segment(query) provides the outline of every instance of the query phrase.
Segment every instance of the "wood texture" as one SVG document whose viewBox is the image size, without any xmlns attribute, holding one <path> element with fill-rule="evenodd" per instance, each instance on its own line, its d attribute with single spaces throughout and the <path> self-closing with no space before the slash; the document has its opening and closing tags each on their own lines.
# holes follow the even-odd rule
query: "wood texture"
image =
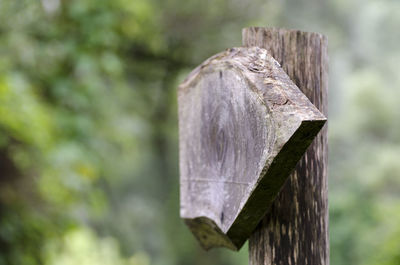
<svg viewBox="0 0 400 265">
<path fill-rule="evenodd" d="M 326 119 L 294 84 L 276 61 L 263 49 L 255 47 L 249 48 L 231 48 L 212 57 L 195 69 L 178 88 L 180 150 L 180 178 L 181 216 L 205 249 L 222 246 L 237 250 L 243 245 L 264 215 L 299 159 L 324 124 Z"/>
<path fill-rule="evenodd" d="M 275 201 L 270 210 L 249 240 L 250 265 L 285 264 L 329 265 L 328 216 L 327 177 L 327 130 L 326 125 L 316 138 L 299 163 Z M 301 90 L 322 113 L 327 116 L 327 40 L 321 34 L 270 28 L 245 28 L 243 32 L 243 45 L 248 47 L 255 46 L 267 49 Z"/>
</svg>

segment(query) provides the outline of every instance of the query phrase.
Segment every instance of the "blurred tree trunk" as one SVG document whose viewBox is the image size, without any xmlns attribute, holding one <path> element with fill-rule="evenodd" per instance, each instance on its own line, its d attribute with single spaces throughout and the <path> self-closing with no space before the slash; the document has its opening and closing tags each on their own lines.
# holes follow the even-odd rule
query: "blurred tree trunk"
<svg viewBox="0 0 400 265">
<path fill-rule="evenodd" d="M 278 264 L 296 264 L 329 265 L 328 214 L 327 185 L 327 127 L 325 126 L 316 138 L 293 172 L 271 208 L 249 240 L 250 265 Z M 323 114 L 327 116 L 327 41 L 325 37 L 319 34 L 279 29 L 255 28 L 248 28 L 243 30 L 243 46 L 257 46 L 267 49 L 301 90 Z"/>
</svg>

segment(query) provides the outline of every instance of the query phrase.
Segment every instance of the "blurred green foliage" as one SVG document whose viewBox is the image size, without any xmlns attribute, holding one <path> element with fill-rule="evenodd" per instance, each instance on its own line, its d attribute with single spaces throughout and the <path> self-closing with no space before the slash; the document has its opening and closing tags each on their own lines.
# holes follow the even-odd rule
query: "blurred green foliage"
<svg viewBox="0 0 400 265">
<path fill-rule="evenodd" d="M 224 250 L 202 251 L 193 237 L 179 219 L 176 96 L 176 86 L 193 67 L 211 55 L 226 48 L 240 45 L 240 28 L 250 25 L 277 26 L 322 32 L 328 36 L 330 45 L 330 220 L 331 264 L 400 265 L 400 105 L 396 103 L 400 95 L 400 76 L 397 71 L 400 55 L 399 44 L 400 2 L 392 0 L 268 1 L 207 0 L 203 1 L 159 0 L 7 0 L 0 3 L 0 264 L 124 264 L 136 265 L 159 264 L 247 264 L 246 246 L 239 254 Z"/>
</svg>

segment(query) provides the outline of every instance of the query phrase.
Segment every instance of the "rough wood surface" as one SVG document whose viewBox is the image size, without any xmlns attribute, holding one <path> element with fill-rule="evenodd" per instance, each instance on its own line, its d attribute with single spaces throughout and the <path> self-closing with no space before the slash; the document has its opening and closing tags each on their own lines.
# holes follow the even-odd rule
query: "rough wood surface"
<svg viewBox="0 0 400 265">
<path fill-rule="evenodd" d="M 249 240 L 250 265 L 285 264 L 292 264 L 329 265 L 328 216 L 327 181 L 327 130 L 326 125 L 316 138 L 299 163 L 265 217 L 262 222 Z M 267 49 L 301 90 L 323 114 L 327 116 L 327 39 L 320 34 L 280 29 L 260 28 L 245 28 L 243 32 L 243 46 L 257 46 Z"/>
<path fill-rule="evenodd" d="M 178 88 L 180 150 L 180 178 L 181 216 L 205 249 L 222 246 L 237 250 L 243 245 L 262 218 L 303 153 L 327 120 L 294 84 L 274 59 L 263 48 L 231 48 L 212 57 L 195 69 Z"/>
</svg>

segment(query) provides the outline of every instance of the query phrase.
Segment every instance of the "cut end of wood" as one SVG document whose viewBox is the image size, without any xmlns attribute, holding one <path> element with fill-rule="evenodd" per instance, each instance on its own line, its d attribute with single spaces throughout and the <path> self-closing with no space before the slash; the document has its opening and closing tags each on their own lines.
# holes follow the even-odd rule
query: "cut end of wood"
<svg viewBox="0 0 400 265">
<path fill-rule="evenodd" d="M 277 35 L 293 35 L 291 36 L 299 35 L 304 36 L 308 35 L 313 36 L 327 42 L 327 37 L 321 33 L 301 31 L 301 30 L 270 27 L 260 27 L 255 26 L 242 29 L 242 45 L 245 47 L 251 47 L 255 46 L 258 47 L 265 48 L 266 43 L 269 43 L 269 45 L 273 45 L 273 42 L 268 42 L 268 39 L 275 39 Z"/>
</svg>

